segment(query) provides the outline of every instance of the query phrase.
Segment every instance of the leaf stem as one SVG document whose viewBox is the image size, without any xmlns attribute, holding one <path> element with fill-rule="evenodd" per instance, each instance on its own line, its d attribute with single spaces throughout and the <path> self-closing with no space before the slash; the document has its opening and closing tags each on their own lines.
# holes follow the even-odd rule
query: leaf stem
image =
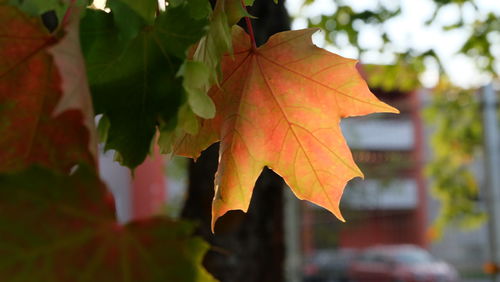
<svg viewBox="0 0 500 282">
<path fill-rule="evenodd" d="M 254 33 L 251 21 L 249 17 L 245 15 L 245 19 L 247 27 L 250 37 L 252 48 L 254 50 L 258 49 L 257 48 Z M 241 4 L 242 4 L 244 10 L 247 12 L 247 9 L 244 0 L 241 0 Z"/>
<path fill-rule="evenodd" d="M 66 11 L 61 22 L 61 26 L 63 29 L 65 25 L 67 25 L 70 19 L 71 15 L 73 11 L 72 11 L 75 5 L 76 0 L 70 0 L 70 2 Z"/>
</svg>

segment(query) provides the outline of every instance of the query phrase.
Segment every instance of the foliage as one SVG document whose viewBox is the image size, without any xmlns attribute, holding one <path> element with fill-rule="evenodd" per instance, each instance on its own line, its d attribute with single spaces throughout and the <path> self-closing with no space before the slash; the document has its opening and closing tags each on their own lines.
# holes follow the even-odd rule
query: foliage
<svg viewBox="0 0 500 282">
<path fill-rule="evenodd" d="M 58 73 L 57 68 L 68 70 L 62 57 L 73 51 L 67 40 L 58 38 L 48 33 L 38 20 L 27 17 L 18 10 L 0 3 L 0 24 L 4 27 L 0 31 L 0 52 L 2 56 L 0 62 L 1 115 L 2 135 L 0 143 L 4 149 L 0 153 L 0 173 L 27 168 L 32 164 L 37 164 L 67 172 L 74 165 L 80 162 L 93 163 L 96 151 L 90 148 L 93 124 L 88 129 L 87 119 L 93 119 L 89 93 L 82 88 L 78 77 L 74 77 L 75 73 Z M 51 53 L 61 46 L 65 47 L 67 53 L 52 57 Z M 76 56 L 74 66 L 83 68 L 83 63 Z"/>
<path fill-rule="evenodd" d="M 88 76 L 96 113 L 103 114 L 103 122 L 108 123 L 104 141 L 107 149 L 115 149 L 122 164 L 133 168 L 143 162 L 149 151 L 158 124 L 168 124 L 175 123 L 177 110 L 186 99 L 182 92 L 183 84 L 182 78 L 177 76 L 186 57 L 186 49 L 201 38 L 207 19 L 195 19 L 190 17 L 191 4 L 187 2 L 160 14 L 151 24 L 142 16 L 119 0 L 109 2 L 113 12 L 108 14 L 102 11 L 88 10 L 81 21 L 81 32 L 82 50 L 86 61 Z M 155 10 L 143 14 L 155 13 Z"/>
<path fill-rule="evenodd" d="M 201 266 L 201 261 L 209 246 L 200 239 L 192 236 L 193 225 L 185 222 L 174 222 L 165 218 L 154 218 L 121 226 L 115 221 L 113 205 L 107 199 L 106 188 L 97 175 L 96 166 L 96 141 L 94 117 L 83 57 L 80 49 L 79 32 L 80 19 L 77 6 L 68 8 L 59 29 L 52 33 L 47 32 L 39 17 L 31 17 L 2 0 L 0 6 L 0 74 L 1 144 L 4 149 L 0 153 L 1 164 L 0 169 L 0 275 L 4 281 L 73 281 L 78 277 L 78 281 L 213 281 L 212 277 Z"/>
<path fill-rule="evenodd" d="M 199 129 L 199 122 L 196 118 L 195 114 L 203 118 L 214 118 L 216 109 L 213 101 L 206 95 L 211 86 L 218 83 L 221 77 L 220 61 L 225 53 L 232 51 L 231 28 L 242 16 L 248 15 L 246 11 L 242 6 L 240 2 L 235 0 L 221 0 L 216 2 L 213 13 L 210 14 L 210 22 L 207 28 L 206 34 L 200 39 L 195 48 L 190 49 L 190 58 L 183 65 L 180 72 L 185 78 L 183 85 L 187 95 L 189 107 L 185 105 L 181 107 L 178 114 L 180 124 L 174 129 L 163 126 L 161 130 L 162 134 L 159 139 L 159 144 L 163 153 L 170 153 L 172 152 L 175 141 L 186 133 L 191 134 L 196 134 Z M 248 5 L 253 3 L 251 0 Z"/>
<path fill-rule="evenodd" d="M 474 174 L 471 168 L 474 163 L 475 158 L 481 150 L 483 142 L 483 136 L 480 109 L 480 105 L 475 95 L 475 90 L 466 90 L 450 87 L 444 80 L 435 90 L 432 97 L 433 100 L 430 107 L 426 109 L 425 115 L 427 120 L 432 121 L 435 130 L 432 140 L 434 151 L 434 159 L 427 168 L 428 175 L 432 178 L 432 191 L 442 204 L 441 213 L 436 220 L 433 228 L 434 236 L 440 236 L 447 223 L 469 228 L 477 226 L 485 220 L 485 214 L 477 204 L 479 197 L 478 185 Z M 445 111 L 446 115 L 441 114 Z"/>
<path fill-rule="evenodd" d="M 469 37 L 459 51 L 462 52 L 470 57 L 474 58 L 477 67 L 491 73 L 498 73 L 498 69 L 495 69 L 495 63 L 498 63 L 498 58 L 495 57 L 495 45 L 498 46 L 498 44 L 494 44 L 494 35 L 498 35 L 498 30 L 500 30 L 500 17 L 490 12 L 485 19 L 480 19 L 474 22 L 472 26 L 472 34 L 475 35 Z M 447 27 L 449 30 L 458 28 L 460 24 L 449 27 Z"/>
<path fill-rule="evenodd" d="M 143 162 L 151 147 L 158 141 L 162 149 L 195 157 L 212 142 L 222 139 L 220 167 L 217 176 L 213 221 L 230 209 L 247 209 L 255 181 L 266 164 L 283 175 L 300 197 L 324 206 L 342 219 L 338 206 L 344 185 L 350 178 L 363 175 L 354 163 L 339 129 L 340 118 L 380 111 L 393 112 L 397 110 L 377 100 L 357 73 L 354 60 L 349 60 L 315 47 L 309 39 L 314 29 L 276 34 L 266 45 L 256 49 L 254 36 L 232 26 L 243 16 L 249 16 L 239 0 L 219 0 L 212 11 L 207 0 L 180 0 L 170 2 L 164 11 L 160 11 L 156 1 L 109 0 L 109 12 L 85 8 L 85 1 L 32 1 L 0 0 L 0 76 L 1 144 L 4 149 L 0 154 L 0 242 L 0 276 L 10 281 L 40 280 L 70 281 L 78 271 L 80 281 L 210 281 L 214 279 L 200 266 L 208 245 L 192 235 L 192 224 L 161 218 L 154 218 L 121 226 L 116 222 L 105 189 L 97 173 L 97 130 L 106 150 L 115 149 L 117 160 L 132 169 Z M 98 129 L 94 125 L 94 114 L 101 115 Z M 51 22 L 44 25 L 39 15 Z"/>
<path fill-rule="evenodd" d="M 323 14 L 318 17 L 308 19 L 308 26 L 323 28 L 325 41 L 334 46 L 341 48 L 352 47 L 358 51 L 360 57 L 367 53 L 376 51 L 377 53 L 392 56 L 392 67 L 387 70 L 391 73 L 393 68 L 397 68 L 401 72 L 408 72 L 420 74 L 426 71 L 428 66 L 424 62 L 432 61 L 439 66 L 439 72 L 445 72 L 442 63 L 442 55 L 432 48 L 422 50 L 414 46 L 409 46 L 403 49 L 395 47 L 395 39 L 390 36 L 388 28 L 388 23 L 401 16 L 401 1 L 394 1 L 389 4 L 379 0 L 373 5 L 361 9 L 355 5 L 343 0 L 334 0 L 335 10 L 332 14 Z M 438 29 L 445 33 L 451 33 L 458 30 L 467 34 L 462 46 L 457 46 L 458 53 L 466 55 L 476 63 L 480 70 L 488 73 L 492 77 L 497 77 L 499 69 L 495 69 L 500 63 L 500 59 L 495 52 L 498 42 L 499 15 L 492 12 L 485 13 L 479 6 L 476 0 L 461 0 L 453 1 L 431 0 L 433 12 L 425 23 L 426 27 Z M 374 47 L 367 47 L 361 43 L 361 31 L 368 26 L 380 34 L 381 42 L 380 46 Z M 456 22 L 451 24 L 444 24 L 436 20 L 442 11 L 452 8 L 459 10 Z M 304 1 L 302 9 L 314 3 L 314 1 Z M 398 80 L 387 73 L 386 80 Z M 420 79 L 415 81 L 415 87 L 420 86 Z M 347 38 L 347 44 L 344 43 L 343 38 Z"/>
</svg>

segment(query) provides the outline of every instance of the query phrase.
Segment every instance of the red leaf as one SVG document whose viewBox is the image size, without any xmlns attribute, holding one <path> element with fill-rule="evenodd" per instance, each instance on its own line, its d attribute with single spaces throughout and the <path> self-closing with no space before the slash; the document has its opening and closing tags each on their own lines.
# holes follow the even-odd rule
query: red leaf
<svg viewBox="0 0 500 282">
<path fill-rule="evenodd" d="M 143 282 L 166 281 L 192 282 L 199 281 L 215 281 L 201 265 L 202 258 L 210 246 L 199 238 L 192 236 L 194 225 L 186 222 L 177 222 L 164 218 L 157 217 L 124 225 L 117 225 L 114 215 L 114 208 L 105 202 L 106 187 L 97 177 L 92 168 L 83 165 L 70 176 L 51 172 L 36 167 L 13 174 L 0 174 L 0 276 L 2 281 L 139 281 Z"/>
<path fill-rule="evenodd" d="M 86 77 L 74 77 L 75 73 L 67 70 L 82 68 L 84 74 L 83 62 L 77 58 L 63 57 L 74 51 L 70 49 L 80 47 L 71 43 L 75 38 L 66 36 L 61 39 L 47 32 L 39 19 L 29 17 L 13 7 L 6 5 L 0 5 L 0 137 L 0 172 L 21 169 L 31 164 L 38 164 L 67 172 L 73 165 L 83 162 L 94 165 L 95 160 L 94 156 L 95 150 L 90 148 L 95 147 L 93 132 L 93 115 L 91 110 L 89 92 L 82 88 L 86 83 Z M 52 54 L 62 56 L 56 64 Z M 86 103 L 71 103 L 67 100 L 75 99 Z M 69 28 L 69 34 L 73 33 L 74 23 Z M 83 78 L 85 83 L 80 85 Z"/>
</svg>

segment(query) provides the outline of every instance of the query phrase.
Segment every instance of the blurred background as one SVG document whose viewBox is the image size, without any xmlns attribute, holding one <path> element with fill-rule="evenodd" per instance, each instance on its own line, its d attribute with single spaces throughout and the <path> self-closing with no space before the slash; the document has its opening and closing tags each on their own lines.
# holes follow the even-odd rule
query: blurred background
<svg viewBox="0 0 500 282">
<path fill-rule="evenodd" d="M 359 70 L 377 97 L 402 111 L 400 115 L 376 114 L 365 117 L 345 119 L 341 126 L 357 163 L 365 174 L 365 180 L 354 179 L 347 186 L 340 205 L 347 223 L 342 223 L 326 210 L 296 199 L 288 189 L 279 190 L 276 213 L 281 227 L 268 228 L 283 255 L 275 258 L 283 263 L 275 265 L 286 281 L 497 281 L 500 264 L 500 174 L 498 107 L 500 56 L 500 1 L 494 0 L 361 0 L 353 1 L 331 0 L 288 0 L 277 5 L 257 0 L 250 13 L 266 20 L 265 14 L 276 15 L 267 26 L 279 25 L 276 29 L 318 27 L 322 29 L 314 35 L 314 44 L 344 56 L 360 60 Z M 196 181 L 202 181 L 210 190 L 211 180 L 200 177 L 199 170 L 210 171 L 211 167 L 203 167 L 203 159 L 196 165 L 184 159 L 159 156 L 158 152 L 137 169 L 133 179 L 128 170 L 113 162 L 112 151 L 101 155 L 101 173 L 116 197 L 119 217 L 122 222 L 156 213 L 166 213 L 202 221 L 194 215 L 185 213 L 191 202 L 190 191 Z M 207 231 L 198 231 L 220 250 L 206 259 L 208 270 L 243 264 L 243 260 Z M 219 228 L 223 237 L 237 234 L 242 215 L 228 215 Z M 221 256 L 232 263 L 211 263 L 213 256 Z M 256 233 L 256 240 L 264 239 L 266 233 Z M 227 279 L 219 278 L 223 281 L 245 281 Z M 253 217 L 251 210 L 246 220 Z M 264 25 L 263 20 L 254 25 Z M 269 278 L 260 281 L 275 281 Z M 252 207 L 258 205 L 252 200 Z"/>
</svg>

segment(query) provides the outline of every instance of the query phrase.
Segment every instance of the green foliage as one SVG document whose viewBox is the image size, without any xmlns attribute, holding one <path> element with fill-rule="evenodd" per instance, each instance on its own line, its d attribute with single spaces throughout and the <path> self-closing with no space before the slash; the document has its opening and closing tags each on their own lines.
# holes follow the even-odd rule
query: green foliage
<svg viewBox="0 0 500 282">
<path fill-rule="evenodd" d="M 333 45 L 338 46 L 340 37 L 347 36 L 349 43 L 357 48 L 362 52 L 366 50 L 359 44 L 359 30 L 361 26 L 359 23 L 367 24 L 381 28 L 386 21 L 400 14 L 400 9 L 393 10 L 389 10 L 380 4 L 377 10 L 365 10 L 361 12 L 356 12 L 348 5 L 341 1 L 335 1 L 337 4 L 337 9 L 332 15 L 322 15 L 319 21 L 310 19 L 308 21 L 310 27 L 319 27 L 325 31 L 325 40 Z M 385 32 L 382 36 L 384 43 L 390 42 Z M 306 2 L 307 3 L 311 3 L 314 1 Z"/>
<path fill-rule="evenodd" d="M 494 66 L 497 59 L 494 55 L 494 46 L 495 46 L 492 34 L 497 34 L 500 29 L 500 16 L 490 13 L 489 13 L 485 19 L 474 21 L 472 33 L 474 36 L 469 37 L 462 47 L 460 51 L 470 57 L 475 59 L 476 66 L 481 69 L 490 73 L 496 73 Z M 499 47 L 498 42 L 495 47 Z"/>
<path fill-rule="evenodd" d="M 187 93 L 189 108 L 184 106 L 179 110 L 178 115 L 179 125 L 175 126 L 170 123 L 164 123 L 160 129 L 161 134 L 159 140 L 159 144 L 163 153 L 168 153 L 172 152 L 175 140 L 186 133 L 193 134 L 197 134 L 199 127 L 199 122 L 195 115 L 209 119 L 215 116 L 215 106 L 211 98 L 207 95 L 208 91 L 213 85 L 218 84 L 221 77 L 221 67 L 220 63 L 224 54 L 232 51 L 231 32 L 231 27 L 239 21 L 244 16 L 248 15 L 241 5 L 240 0 L 223 0 L 217 1 L 213 12 L 210 16 L 210 23 L 206 35 L 202 37 L 195 48 L 193 48 L 190 60 L 186 61 L 179 73 L 184 77 L 184 87 Z"/>
<path fill-rule="evenodd" d="M 201 63 L 204 64 L 209 71 L 210 76 L 203 83 L 205 88 L 208 88 L 219 81 L 221 75 L 220 64 L 223 55 L 227 52 L 232 50 L 231 33 L 231 27 L 239 21 L 239 19 L 247 14 L 241 6 L 240 0 L 222 0 L 217 2 L 213 12 L 207 34 L 200 41 L 194 52 L 192 59 Z"/>
<path fill-rule="evenodd" d="M 442 204 L 440 213 L 433 226 L 436 235 L 440 235 L 448 223 L 462 227 L 471 228 L 478 226 L 485 220 L 485 214 L 477 204 L 479 197 L 478 185 L 474 173 L 470 170 L 475 158 L 481 150 L 483 139 L 480 106 L 478 101 L 474 94 L 476 90 L 465 90 L 444 85 L 435 90 L 432 97 L 433 101 L 430 107 L 426 109 L 425 118 L 435 126 L 432 142 L 434 150 L 433 159 L 427 169 L 427 173 L 432 179 L 432 191 Z"/>
<path fill-rule="evenodd" d="M 370 86 L 379 89 L 389 92 L 394 91 L 408 92 L 417 89 L 421 86 L 418 77 L 418 73 L 410 70 L 413 66 L 405 62 L 405 60 L 399 60 L 398 63 L 391 65 L 363 65 L 363 68 L 367 74 L 367 79 Z"/>
<path fill-rule="evenodd" d="M 111 10 L 115 13 L 117 13 L 115 3 L 119 3 L 125 6 L 132 11 L 127 15 L 134 16 L 138 16 L 142 18 L 146 24 L 151 25 L 153 24 L 155 20 L 158 7 L 158 0 L 144 0 L 140 1 L 130 0 L 111 0 L 107 3 Z M 125 20 L 128 18 L 117 15 L 114 19 Z"/>
<path fill-rule="evenodd" d="M 428 67 L 423 62 L 430 58 L 440 66 L 440 59 L 432 49 L 421 51 L 411 48 L 403 52 L 394 50 L 392 41 L 388 34 L 386 27 L 387 22 L 401 15 L 401 8 L 397 6 L 389 8 L 379 2 L 376 8 L 372 9 L 358 10 L 353 9 L 351 5 L 342 0 L 335 0 L 336 8 L 335 13 L 328 15 L 322 15 L 318 18 L 308 19 L 308 27 L 319 27 L 324 31 L 324 38 L 326 42 L 341 49 L 346 47 L 342 40 L 347 37 L 348 45 L 356 49 L 361 57 L 368 52 L 375 51 L 382 53 L 391 54 L 393 58 L 392 63 L 383 68 L 378 68 L 376 72 L 377 74 L 375 78 L 368 77 L 369 81 L 375 83 L 373 87 L 380 87 L 385 90 L 390 91 L 394 90 L 405 91 L 413 90 L 421 86 L 419 75 L 423 73 Z M 382 45 L 375 49 L 367 48 L 360 43 L 360 31 L 367 26 L 375 28 L 381 32 Z M 305 6 L 312 3 L 315 1 L 306 1 Z"/>
<path fill-rule="evenodd" d="M 405 65 L 397 71 L 405 71 L 418 76 L 427 70 L 426 61 L 431 61 L 437 64 L 441 73 L 445 72 L 442 66 L 442 57 L 437 54 L 434 49 L 420 50 L 412 46 L 407 47 L 404 51 L 394 48 L 394 42 L 388 33 L 387 23 L 401 15 L 401 3 L 393 3 L 389 6 L 379 1 L 377 6 L 362 10 L 354 9 L 348 1 L 340 0 L 335 0 L 335 13 L 308 19 L 308 27 L 320 27 L 324 32 L 325 41 L 339 48 L 354 47 L 361 57 L 368 52 L 376 51 L 393 57 L 391 67 L 386 68 L 387 73 L 384 77 L 388 84 L 397 84 L 393 71 L 398 66 Z M 499 14 L 490 13 L 483 18 L 475 0 L 434 0 L 434 13 L 425 23 L 435 29 L 441 28 L 443 32 L 460 29 L 469 35 L 463 45 L 459 48 L 459 52 L 468 56 L 476 63 L 480 70 L 496 77 L 498 71 L 494 65 L 500 63 L 500 59 L 494 52 L 495 38 L 500 26 Z M 360 43 L 360 31 L 367 26 L 377 29 L 380 33 L 380 39 L 382 39 L 382 45 L 374 48 L 368 48 Z M 444 25 L 435 21 L 437 17 L 444 8 L 456 7 L 460 10 L 458 22 L 450 25 Z M 466 15 L 470 15 L 471 9 L 476 22 L 469 23 L 470 19 L 466 19 Z M 306 0 L 303 5 L 304 7 L 315 2 Z M 348 44 L 343 44 L 343 38 L 347 38 Z M 413 85 L 419 86 L 419 77 Z"/>
<path fill-rule="evenodd" d="M 104 114 L 109 125 L 106 134 L 106 149 L 115 149 L 122 163 L 132 168 L 142 163 L 148 153 L 158 126 L 163 123 L 176 123 L 177 112 L 186 99 L 183 87 L 183 79 L 177 75 L 186 58 L 186 50 L 200 39 L 207 24 L 207 19 L 195 19 L 191 17 L 191 8 L 188 2 L 169 8 L 155 19 L 153 24 L 149 25 L 143 18 L 119 1 L 115 0 L 110 3 L 111 8 L 117 8 L 117 12 L 107 13 L 100 11 L 88 11 L 81 23 L 81 38 L 83 52 L 86 60 L 88 75 L 93 97 L 96 114 Z"/>
</svg>

